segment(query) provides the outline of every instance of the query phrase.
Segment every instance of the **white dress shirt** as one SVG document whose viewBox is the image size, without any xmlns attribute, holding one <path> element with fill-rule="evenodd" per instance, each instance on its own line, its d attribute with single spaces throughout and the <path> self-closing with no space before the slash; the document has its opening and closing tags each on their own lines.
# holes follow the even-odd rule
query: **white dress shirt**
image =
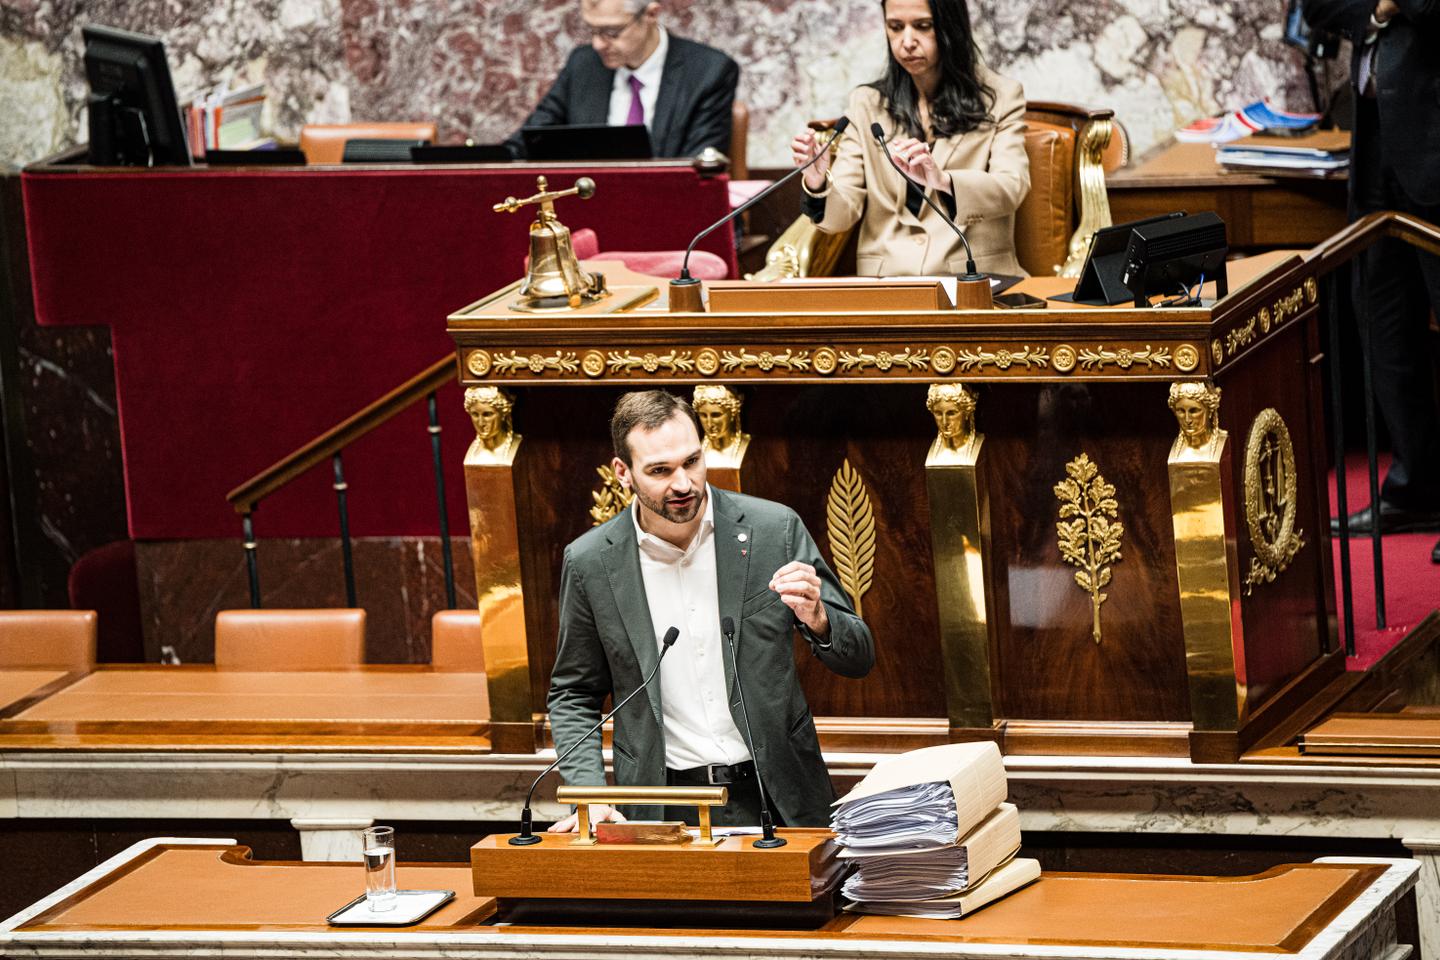
<svg viewBox="0 0 1440 960">
<path fill-rule="evenodd" d="M 612 126 L 626 126 L 633 97 L 630 81 L 632 74 L 642 82 L 640 97 L 644 112 L 644 124 L 648 130 L 653 130 L 653 119 L 665 61 L 668 51 L 668 34 L 662 25 L 659 29 L 659 42 L 649 58 L 633 71 L 622 65 L 615 74 L 608 116 L 608 124 Z"/>
<path fill-rule="evenodd" d="M 750 759 L 750 754 L 729 710 L 724 661 L 729 655 L 720 632 L 713 513 L 713 495 L 707 486 L 706 508 L 699 529 L 685 550 L 642 530 L 639 521 L 640 502 L 633 503 L 632 512 L 638 543 L 641 571 L 657 648 L 670 625 L 679 628 L 678 640 L 663 662 L 660 677 L 667 768 L 682 770 L 709 764 L 734 764 Z"/>
</svg>

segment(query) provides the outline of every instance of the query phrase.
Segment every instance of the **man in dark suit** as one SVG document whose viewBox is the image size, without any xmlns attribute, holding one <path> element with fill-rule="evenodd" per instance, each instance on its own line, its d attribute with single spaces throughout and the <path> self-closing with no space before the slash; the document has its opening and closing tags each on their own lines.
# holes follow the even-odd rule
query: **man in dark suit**
<svg viewBox="0 0 1440 960">
<path fill-rule="evenodd" d="M 1353 42 L 1352 83 L 1355 89 L 1354 137 L 1350 175 L 1350 214 L 1354 220 L 1376 211 L 1397 210 L 1440 224 L 1440 0 L 1304 0 L 1303 11 L 1310 24 L 1344 34 Z M 1393 440 L 1393 460 L 1382 487 L 1378 521 L 1383 532 L 1440 530 L 1440 416 L 1437 412 L 1427 325 L 1429 311 L 1440 313 L 1440 258 L 1389 238 L 1366 251 L 1360 262 L 1357 303 L 1363 324 L 1362 343 L 1369 337 L 1375 398 Z M 1351 516 L 1350 531 L 1368 534 L 1376 520 L 1374 504 Z M 1440 564 L 1439 542 L 1432 550 L 1432 560 Z"/>
<path fill-rule="evenodd" d="M 708 146 L 729 154 L 733 103 L 739 75 L 738 64 L 719 50 L 669 34 L 659 22 L 660 3 L 646 0 L 581 0 L 582 16 L 590 34 L 590 45 L 575 48 L 554 84 L 523 126 L 594 124 L 625 125 L 642 123 L 648 128 L 656 158 L 692 157 Z M 507 142 L 514 154 L 523 157 L 523 143 L 518 132 Z"/>
<path fill-rule="evenodd" d="M 698 419 L 688 403 L 666 391 L 626 393 L 612 417 L 613 471 L 634 496 L 632 506 L 575 540 L 565 551 L 559 599 L 559 639 L 548 704 L 556 749 L 570 748 L 599 718 L 607 695 L 618 703 L 640 685 L 657 663 L 661 639 L 672 625 L 680 632 L 656 679 L 615 718 L 613 736 L 614 778 L 619 785 L 728 785 L 731 802 L 713 814 L 716 824 L 756 824 L 759 806 L 755 761 L 780 824 L 826 826 L 834 795 L 810 710 L 797 680 L 792 639 L 797 629 L 823 664 L 843 677 L 863 677 L 874 664 L 873 641 L 796 513 L 780 504 L 709 487 Z M 595 734 L 560 766 L 569 784 L 598 785 L 606 782 L 599 737 Z M 728 617 L 736 624 L 733 640 L 756 749 L 753 759 L 742 732 L 745 725 L 721 620 Z M 661 816 L 661 808 L 636 806 L 626 812 L 649 820 Z M 597 811 L 603 819 L 625 819 L 616 810 Z M 574 830 L 574 816 L 551 829 Z M 665 812 L 665 819 L 681 819 L 679 809 Z"/>
</svg>

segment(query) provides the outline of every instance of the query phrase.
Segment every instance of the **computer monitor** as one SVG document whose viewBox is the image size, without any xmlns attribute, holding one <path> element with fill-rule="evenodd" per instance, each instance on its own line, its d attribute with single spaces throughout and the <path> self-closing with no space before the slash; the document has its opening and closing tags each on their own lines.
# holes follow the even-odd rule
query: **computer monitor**
<svg viewBox="0 0 1440 960">
<path fill-rule="evenodd" d="M 653 158 L 652 144 L 647 129 L 642 125 L 612 126 L 601 124 L 585 124 L 530 127 L 524 127 L 521 132 L 526 158 L 532 161 L 644 160 Z"/>
<path fill-rule="evenodd" d="M 84 63 L 89 86 L 89 157 L 91 164 L 132 166 L 191 165 L 192 160 L 161 40 L 104 26 L 85 26 L 82 31 L 85 46 Z"/>
</svg>

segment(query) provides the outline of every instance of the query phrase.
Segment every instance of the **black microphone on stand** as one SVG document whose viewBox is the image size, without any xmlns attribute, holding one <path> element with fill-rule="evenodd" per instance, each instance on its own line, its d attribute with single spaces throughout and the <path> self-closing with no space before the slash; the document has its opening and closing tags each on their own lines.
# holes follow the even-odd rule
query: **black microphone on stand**
<svg viewBox="0 0 1440 960">
<path fill-rule="evenodd" d="M 735 627 L 733 618 L 727 616 L 722 618 L 721 626 L 730 656 L 745 727 L 746 738 L 755 770 L 760 800 L 760 814 L 763 837 L 752 845 L 757 848 L 774 848 L 786 845 L 788 840 L 776 837 L 774 824 L 761 775 L 761 764 L 750 727 L 734 645 L 734 633 Z"/>
<path fill-rule="evenodd" d="M 541 838 L 533 833 L 531 802 L 535 790 L 542 779 L 608 720 L 615 716 L 628 702 L 645 689 L 658 672 L 665 655 L 679 637 L 678 627 L 671 626 L 665 633 L 657 663 L 641 684 L 608 713 L 603 716 L 573 744 L 567 748 L 536 778 L 528 792 L 521 816 L 521 832 L 507 841 L 511 845 L 531 845 L 541 842 Z"/>
<path fill-rule="evenodd" d="M 889 152 L 883 129 L 879 122 L 873 122 L 870 129 L 872 136 L 877 142 L 889 163 L 906 181 L 915 185 L 918 189 L 922 200 L 948 224 L 961 240 L 967 254 L 966 273 L 957 278 L 961 281 L 970 282 L 985 279 L 983 275 L 978 273 L 968 240 L 964 233 L 951 217 L 946 214 L 939 206 L 930 199 L 924 185 L 917 182 L 902 170 Z"/>
<path fill-rule="evenodd" d="M 735 219 L 794 177 L 810 167 L 827 151 L 828 147 L 819 152 L 804 164 L 796 168 L 695 236 L 687 248 L 678 279 L 671 281 L 672 301 L 675 297 L 677 288 L 694 288 L 698 291 L 699 280 L 691 276 L 688 270 L 688 258 L 698 242 L 713 231 Z M 849 117 L 841 116 L 834 125 L 834 135 L 837 139 L 850 124 Z M 693 309 L 701 309 L 698 297 L 691 295 L 690 304 Z"/>
</svg>

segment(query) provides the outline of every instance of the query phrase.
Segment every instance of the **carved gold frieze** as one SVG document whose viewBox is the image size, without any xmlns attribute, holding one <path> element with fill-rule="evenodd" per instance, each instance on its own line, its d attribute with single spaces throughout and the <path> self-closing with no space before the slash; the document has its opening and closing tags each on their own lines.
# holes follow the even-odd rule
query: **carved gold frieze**
<svg viewBox="0 0 1440 960">
<path fill-rule="evenodd" d="M 1200 355 L 1198 349 L 1190 344 L 1183 344 L 1176 348 L 1174 356 L 1176 368 L 1180 371 L 1186 373 L 1194 371 L 1199 366 Z"/>
<path fill-rule="evenodd" d="M 640 370 L 648 374 L 652 374 L 662 369 L 669 373 L 689 373 L 695 370 L 695 360 L 691 351 L 670 350 L 664 353 L 647 352 L 642 354 L 627 351 L 623 352 L 611 351 L 604 360 L 611 374 L 630 374 Z"/>
<path fill-rule="evenodd" d="M 491 368 L 494 373 L 502 375 L 541 374 L 548 371 L 572 374 L 580 371 L 580 362 L 577 354 L 571 351 L 559 351 L 546 354 L 536 353 L 524 354 L 511 350 L 509 353 L 497 353 L 492 357 Z"/>
<path fill-rule="evenodd" d="M 601 480 L 600 488 L 592 492 L 593 506 L 588 510 L 593 526 L 597 526 L 609 520 L 629 506 L 634 494 L 621 483 L 609 465 L 601 465 L 595 469 Z"/>
<path fill-rule="evenodd" d="M 810 351 L 786 349 L 782 352 L 775 352 L 767 350 L 753 351 L 742 348 L 737 350 L 726 350 L 721 353 L 721 365 L 726 373 L 745 371 L 754 368 L 766 373 L 778 369 L 784 371 L 807 371 L 810 367 Z"/>
<path fill-rule="evenodd" d="M 886 372 L 893 368 L 913 370 L 924 370 L 930 367 L 930 356 L 928 351 L 907 348 L 899 352 L 880 350 L 873 352 L 858 350 L 852 352 L 843 350 L 839 352 L 839 362 L 842 372 L 853 372 L 873 367 L 881 372 Z"/>
<path fill-rule="evenodd" d="M 1006 370 L 1013 366 L 1022 367 L 1028 369 L 1032 367 L 1044 368 L 1048 366 L 1050 361 L 1049 352 L 1041 348 L 1035 348 L 1026 345 L 1016 350 L 1004 349 L 990 350 L 980 347 L 974 350 L 962 349 L 957 350 L 958 365 L 962 372 L 968 372 L 989 366 L 993 366 L 1000 370 Z"/>
<path fill-rule="evenodd" d="M 1228 359 L 1233 359 L 1240 353 L 1300 315 L 1308 305 L 1314 305 L 1318 300 L 1318 285 L 1313 277 L 1309 277 L 1269 305 L 1261 307 L 1242 323 L 1237 325 L 1210 344 L 1216 367 Z"/>
<path fill-rule="evenodd" d="M 479 377 L 483 377 L 489 373 L 491 366 L 491 355 L 486 351 L 482 349 L 470 351 L 466 358 L 466 366 L 470 373 Z"/>
<path fill-rule="evenodd" d="M 1112 364 L 1125 371 L 1135 366 L 1169 368 L 1172 362 L 1171 351 L 1167 348 L 1152 348 L 1148 343 L 1145 347 L 1138 349 L 1123 347 L 1107 349 L 1102 345 L 1092 348 L 1081 349 L 1079 353 L 1082 369 L 1089 370 L 1101 369 L 1108 365 Z"/>
<path fill-rule="evenodd" d="M 1296 529 L 1298 484 L 1292 440 L 1284 420 L 1274 408 L 1265 408 L 1256 418 L 1251 427 L 1245 448 L 1244 487 L 1246 522 L 1254 554 L 1244 582 L 1244 592 L 1249 597 L 1256 585 L 1272 582 L 1286 569 L 1305 544 L 1303 531 Z"/>
<path fill-rule="evenodd" d="M 711 348 L 703 348 L 696 353 L 696 371 L 705 376 L 711 376 L 719 370 L 720 364 L 720 357 L 717 351 Z"/>
<path fill-rule="evenodd" d="M 931 355 L 931 364 L 934 371 L 940 374 L 949 374 L 956 368 L 957 358 L 955 351 L 950 346 L 939 346 L 934 349 Z"/>
<path fill-rule="evenodd" d="M 1067 374 L 1074 370 L 1077 362 L 1077 355 L 1075 349 L 1067 343 L 1056 346 L 1052 355 L 1053 368 L 1060 373 Z"/>
<path fill-rule="evenodd" d="M 821 347 L 814 352 L 813 365 L 816 372 L 822 375 L 829 375 L 837 369 L 839 359 L 835 350 L 829 347 Z"/>
<path fill-rule="evenodd" d="M 1122 560 L 1121 550 L 1124 527 L 1118 520 L 1118 503 L 1115 497 L 1115 488 L 1105 480 L 1087 454 L 1083 453 L 1066 465 L 1067 478 L 1054 486 L 1054 492 L 1061 505 L 1057 525 L 1058 546 L 1063 559 L 1078 568 L 1074 574 L 1075 583 L 1090 595 L 1092 606 L 1092 637 L 1097 644 L 1101 641 L 1100 606 L 1109 597 L 1103 590 L 1112 580 L 1111 565 Z"/>
<path fill-rule="evenodd" d="M 849 596 L 857 614 L 863 616 L 862 596 L 872 587 L 876 545 L 875 521 L 870 497 L 860 476 L 847 458 L 835 475 L 827 499 L 827 532 L 830 543 L 834 568 L 843 588 Z"/>
</svg>

